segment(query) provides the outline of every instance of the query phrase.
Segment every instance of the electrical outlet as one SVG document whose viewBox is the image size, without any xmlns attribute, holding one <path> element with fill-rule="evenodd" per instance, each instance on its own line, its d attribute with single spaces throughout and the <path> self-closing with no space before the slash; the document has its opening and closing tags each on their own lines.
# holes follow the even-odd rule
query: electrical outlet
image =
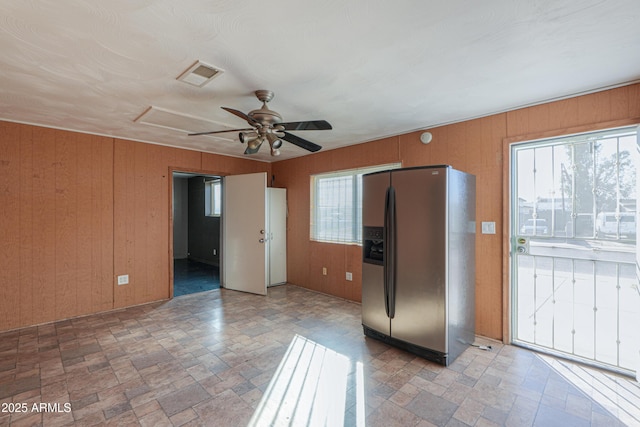
<svg viewBox="0 0 640 427">
<path fill-rule="evenodd" d="M 350 272 L 346 272 L 346 280 L 348 281 L 352 281 L 352 273 Z"/>
<path fill-rule="evenodd" d="M 117 276 L 117 282 L 119 286 L 122 285 L 128 284 L 129 282 L 129 276 L 127 275 L 119 275 L 121 276 Z"/>
<path fill-rule="evenodd" d="M 325 277 L 327 274 L 327 269 L 328 268 L 324 267 L 322 269 L 322 273 Z"/>
</svg>

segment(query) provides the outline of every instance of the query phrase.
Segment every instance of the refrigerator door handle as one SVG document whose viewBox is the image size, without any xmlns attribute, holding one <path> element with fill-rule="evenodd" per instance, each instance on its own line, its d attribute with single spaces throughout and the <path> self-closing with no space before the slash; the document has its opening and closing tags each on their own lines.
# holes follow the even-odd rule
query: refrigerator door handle
<svg viewBox="0 0 640 427">
<path fill-rule="evenodd" d="M 389 231 L 390 233 L 389 220 L 389 209 L 390 187 L 388 187 L 385 196 L 384 218 L 383 231 L 383 286 L 384 294 L 385 312 L 388 317 L 389 315 L 389 274 L 388 276 L 389 268 L 389 246 L 390 238 Z"/>
<path fill-rule="evenodd" d="M 387 310 L 387 314 L 392 320 L 395 316 L 396 310 L 396 189 L 390 186 L 387 190 L 387 204 L 385 212 L 385 250 L 384 259 L 386 264 L 385 277 Z"/>
<path fill-rule="evenodd" d="M 385 195 L 384 217 L 383 230 L 383 288 L 384 294 L 385 312 L 388 317 L 389 315 L 388 285 L 388 263 L 389 263 L 387 251 L 388 249 L 388 229 L 389 231 L 388 222 L 389 200 L 389 188 L 387 188 Z"/>
</svg>

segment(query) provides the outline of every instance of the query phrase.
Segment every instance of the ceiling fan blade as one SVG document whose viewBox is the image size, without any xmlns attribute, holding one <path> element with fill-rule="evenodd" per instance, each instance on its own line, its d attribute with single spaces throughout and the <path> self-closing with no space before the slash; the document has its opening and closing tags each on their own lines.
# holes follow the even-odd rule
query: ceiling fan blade
<svg viewBox="0 0 640 427">
<path fill-rule="evenodd" d="M 220 107 L 223 109 L 228 112 L 237 116 L 237 117 L 241 118 L 249 123 L 249 124 L 254 125 L 256 122 L 253 120 L 246 114 L 238 110 L 226 107 Z"/>
<path fill-rule="evenodd" d="M 284 131 L 284 135 L 283 139 L 295 145 L 307 150 L 311 152 L 315 152 L 319 151 L 322 147 L 314 143 Z"/>
<path fill-rule="evenodd" d="M 189 136 L 207 135 L 214 134 L 232 132 L 238 132 L 254 130 L 254 128 L 246 128 L 242 129 L 234 129 L 226 130 L 214 131 L 210 131 L 195 133 L 191 133 L 187 135 Z"/>
<path fill-rule="evenodd" d="M 323 120 L 316 120 L 314 121 L 288 122 L 278 124 L 284 127 L 284 130 L 290 130 L 288 131 L 299 130 L 329 130 L 333 128 L 327 121 Z"/>
</svg>

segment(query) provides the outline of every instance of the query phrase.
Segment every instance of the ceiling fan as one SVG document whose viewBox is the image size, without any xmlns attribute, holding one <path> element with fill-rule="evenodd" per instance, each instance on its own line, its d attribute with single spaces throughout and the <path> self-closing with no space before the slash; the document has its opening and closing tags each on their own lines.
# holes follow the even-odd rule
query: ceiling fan
<svg viewBox="0 0 640 427">
<path fill-rule="evenodd" d="M 294 122 L 284 122 L 280 114 L 268 108 L 266 104 L 274 98 L 274 92 L 267 90 L 257 90 L 254 95 L 263 103 L 261 108 L 253 110 L 246 114 L 240 111 L 226 107 L 221 108 L 247 121 L 249 128 L 205 132 L 193 133 L 188 136 L 206 135 L 229 132 L 239 132 L 240 143 L 248 143 L 244 154 L 252 154 L 257 153 L 263 143 L 267 141 L 270 147 L 272 156 L 278 156 L 284 140 L 311 152 L 319 151 L 322 147 L 314 143 L 287 132 L 288 131 L 321 130 L 329 130 L 333 128 L 326 120 L 321 120 Z"/>
</svg>

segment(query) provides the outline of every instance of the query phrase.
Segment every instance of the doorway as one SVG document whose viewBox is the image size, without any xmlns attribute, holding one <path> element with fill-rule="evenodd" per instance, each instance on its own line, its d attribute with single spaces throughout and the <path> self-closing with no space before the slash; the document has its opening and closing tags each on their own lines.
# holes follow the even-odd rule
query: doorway
<svg viewBox="0 0 640 427">
<path fill-rule="evenodd" d="M 220 176 L 215 176 L 181 172 L 173 172 L 173 261 L 174 265 L 173 284 L 173 293 L 174 297 L 212 290 L 220 288 L 221 227 L 220 223 L 221 201 L 221 191 Z"/>
<path fill-rule="evenodd" d="M 637 326 L 640 322 L 640 298 L 636 273 L 637 167 L 636 128 L 623 128 L 547 140 L 513 144 L 511 148 L 511 237 L 512 343 L 631 375 L 637 369 L 639 344 Z"/>
</svg>

